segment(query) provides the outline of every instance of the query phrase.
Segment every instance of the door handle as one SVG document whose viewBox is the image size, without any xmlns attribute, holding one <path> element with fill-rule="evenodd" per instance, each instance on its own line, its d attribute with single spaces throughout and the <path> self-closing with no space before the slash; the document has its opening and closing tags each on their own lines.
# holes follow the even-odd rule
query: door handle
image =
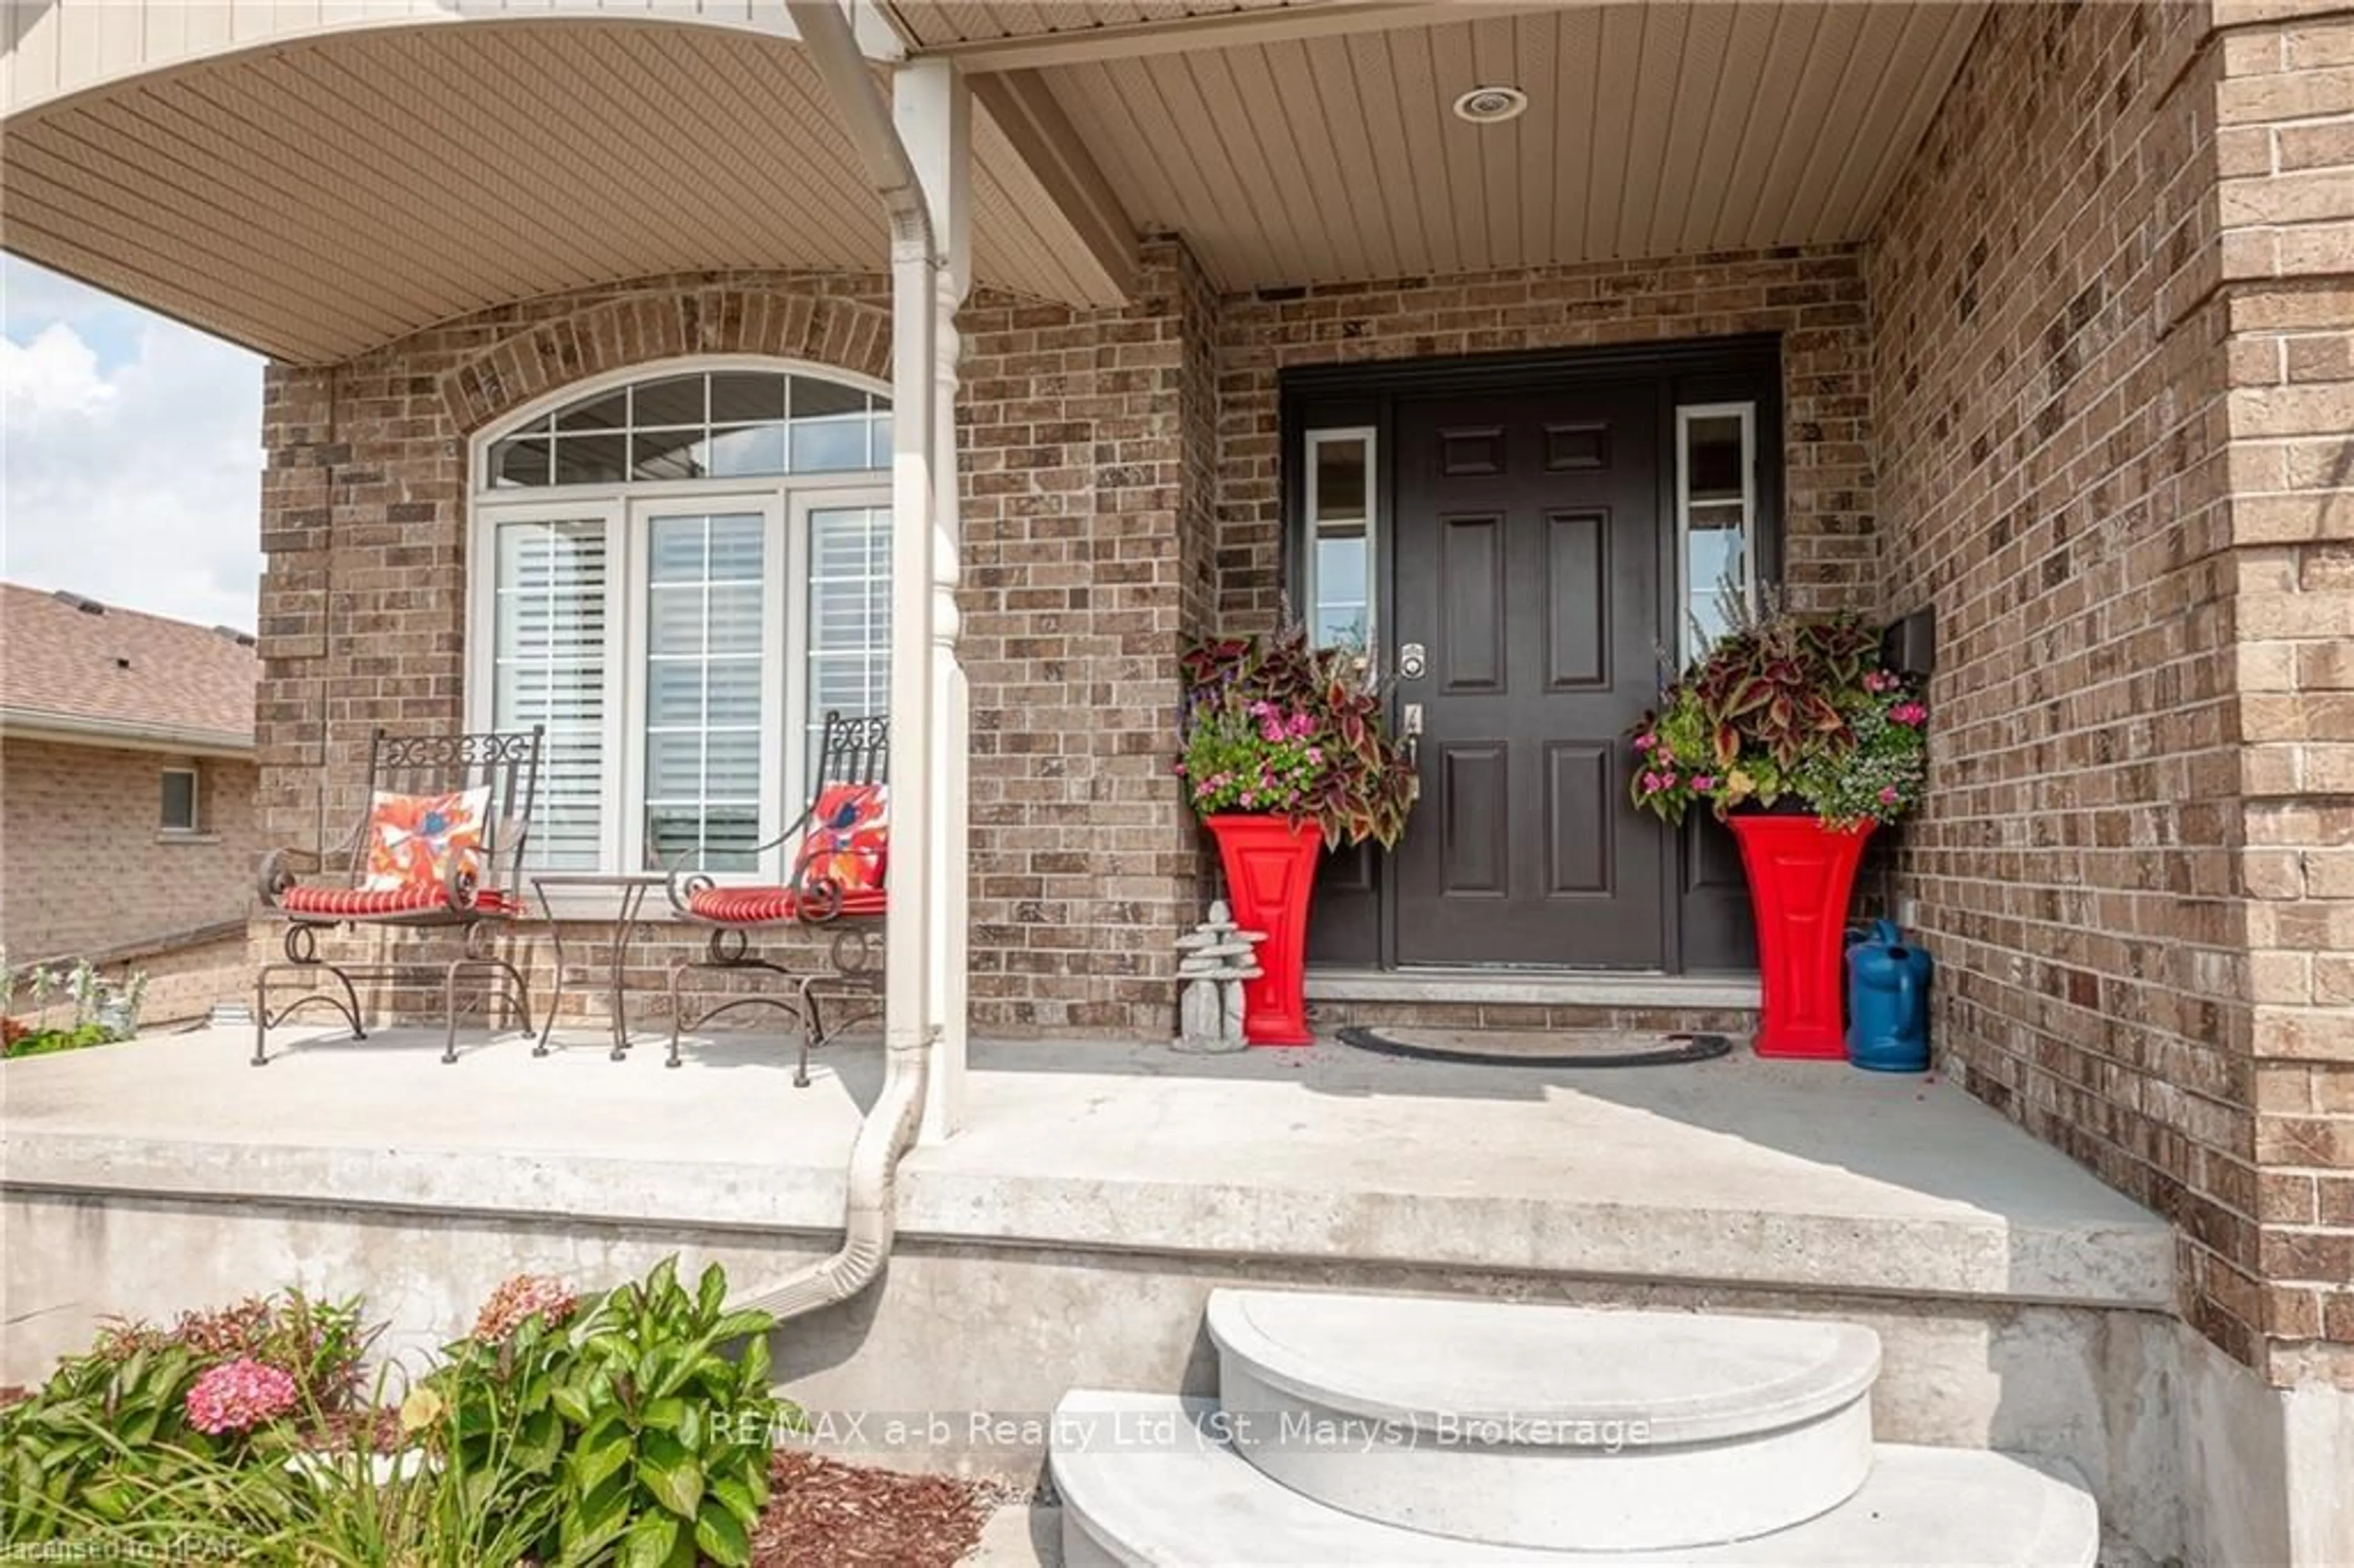
<svg viewBox="0 0 2354 1568">
<path fill-rule="evenodd" d="M 1424 731 L 1425 715 L 1423 704 L 1408 702 L 1402 709 L 1400 733 L 1409 766 L 1419 769 L 1419 742 Z"/>
</svg>

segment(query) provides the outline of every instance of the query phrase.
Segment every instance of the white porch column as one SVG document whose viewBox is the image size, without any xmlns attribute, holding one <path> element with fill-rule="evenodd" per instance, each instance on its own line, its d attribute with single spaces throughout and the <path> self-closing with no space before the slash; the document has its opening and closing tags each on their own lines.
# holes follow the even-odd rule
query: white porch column
<svg viewBox="0 0 2354 1568">
<path fill-rule="evenodd" d="M 933 959 L 935 727 L 931 665 L 933 648 L 936 423 L 933 415 L 938 286 L 930 237 L 895 220 L 893 238 L 893 429 L 889 768 L 893 872 L 885 923 L 885 1034 L 888 1051 L 930 1053 L 935 1047 L 937 971 Z"/>
<path fill-rule="evenodd" d="M 935 1042 L 919 1138 L 928 1143 L 948 1138 L 963 1117 L 968 1022 L 970 693 L 958 652 L 961 539 L 955 418 L 961 341 L 954 317 L 970 287 L 970 96 L 960 72 L 949 60 L 919 59 L 900 68 L 894 79 L 894 118 L 925 200 L 938 257 L 931 304 L 932 398 L 928 429 L 933 495 L 929 575 L 930 782 L 927 885 L 926 1001 Z"/>
</svg>

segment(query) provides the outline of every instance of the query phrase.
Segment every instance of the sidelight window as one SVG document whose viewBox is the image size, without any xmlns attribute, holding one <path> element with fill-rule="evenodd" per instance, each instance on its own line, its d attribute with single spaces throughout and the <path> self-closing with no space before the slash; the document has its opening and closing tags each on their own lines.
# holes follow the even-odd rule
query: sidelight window
<svg viewBox="0 0 2354 1568">
<path fill-rule="evenodd" d="M 1681 654 L 1689 664 L 1756 607 L 1755 408 L 1751 402 L 1681 408 L 1677 417 L 1677 474 Z"/>
<path fill-rule="evenodd" d="M 470 590 L 469 715 L 476 728 L 546 727 L 528 859 L 545 868 L 597 869 L 673 863 L 724 875 L 780 879 L 785 852 L 752 853 L 799 810 L 823 711 L 878 715 L 888 708 L 888 399 L 877 390 L 807 374 L 724 360 L 703 369 L 666 368 L 580 394 L 485 438 L 478 449 Z"/>
<path fill-rule="evenodd" d="M 1370 428 L 1311 430 L 1305 437 L 1307 543 L 1303 599 L 1314 645 L 1369 652 L 1375 647 L 1377 531 L 1374 471 L 1374 431 Z"/>
</svg>

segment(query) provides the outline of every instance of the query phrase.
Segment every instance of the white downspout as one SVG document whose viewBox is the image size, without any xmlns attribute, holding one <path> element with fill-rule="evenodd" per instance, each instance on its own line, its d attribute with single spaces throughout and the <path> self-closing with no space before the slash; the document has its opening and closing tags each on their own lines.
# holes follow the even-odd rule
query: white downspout
<svg viewBox="0 0 2354 1568">
<path fill-rule="evenodd" d="M 879 1097 L 858 1128 L 848 1164 L 843 1239 L 835 1253 L 737 1302 L 787 1319 L 846 1300 L 873 1282 L 888 1255 L 896 1228 L 896 1181 L 899 1161 L 914 1142 L 925 1107 L 931 1056 L 940 1029 L 928 993 L 933 965 L 932 871 L 934 557 L 939 460 L 954 483 L 950 454 L 935 453 L 935 336 L 944 259 L 921 184 L 856 41 L 848 16 L 838 0 L 786 0 L 787 7 L 885 206 L 892 229 L 894 414 L 890 765 L 894 865 L 910 868 L 912 887 L 896 885 L 885 919 L 885 1075 Z"/>
</svg>

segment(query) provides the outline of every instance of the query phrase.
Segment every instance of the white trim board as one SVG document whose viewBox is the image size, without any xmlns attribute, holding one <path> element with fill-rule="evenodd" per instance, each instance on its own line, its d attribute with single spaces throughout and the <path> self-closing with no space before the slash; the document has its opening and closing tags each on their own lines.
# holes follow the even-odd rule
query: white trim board
<svg viewBox="0 0 2354 1568">
<path fill-rule="evenodd" d="M 1370 1001 L 1755 1010 L 1762 1005 L 1759 980 L 1747 976 L 1682 976 L 1649 972 L 1560 971 L 1437 968 L 1389 970 L 1324 967 L 1309 969 L 1304 988 L 1310 1002 Z"/>
</svg>

